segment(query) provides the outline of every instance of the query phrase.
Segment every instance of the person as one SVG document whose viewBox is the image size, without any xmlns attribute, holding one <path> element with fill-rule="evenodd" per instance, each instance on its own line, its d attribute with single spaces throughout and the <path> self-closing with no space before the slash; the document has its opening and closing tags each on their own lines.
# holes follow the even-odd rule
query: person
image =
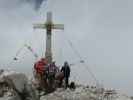
<svg viewBox="0 0 133 100">
<path fill-rule="evenodd" d="M 49 64 L 48 68 L 48 72 L 51 73 L 56 74 L 54 73 L 58 72 L 58 68 L 55 64 L 55 61 L 54 61 L 50 64 Z"/>
<path fill-rule="evenodd" d="M 52 63 L 48 65 L 48 78 L 49 88 L 53 89 L 55 88 L 55 76 L 58 71 L 58 67 L 56 65 L 54 60 Z M 50 90 L 51 89 L 49 89 L 49 90 Z"/>
<path fill-rule="evenodd" d="M 35 78 L 39 81 L 40 87 L 45 87 L 47 85 L 46 80 L 46 75 L 47 77 L 46 73 L 47 61 L 45 58 L 42 58 L 34 64 Z"/>
<path fill-rule="evenodd" d="M 62 73 L 63 71 L 65 82 L 65 87 L 67 88 L 69 84 L 70 71 L 70 67 L 68 63 L 69 62 L 64 62 L 64 66 L 62 66 L 61 71 Z"/>
<path fill-rule="evenodd" d="M 41 75 L 43 75 L 46 69 L 47 64 L 47 60 L 45 58 L 41 58 L 41 60 L 40 60 L 34 64 L 34 68 L 36 72 L 37 73 Z"/>
</svg>

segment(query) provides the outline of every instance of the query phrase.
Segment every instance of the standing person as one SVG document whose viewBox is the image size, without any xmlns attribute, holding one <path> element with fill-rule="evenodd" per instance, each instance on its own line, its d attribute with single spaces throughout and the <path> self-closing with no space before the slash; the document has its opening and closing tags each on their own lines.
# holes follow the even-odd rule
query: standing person
<svg viewBox="0 0 133 100">
<path fill-rule="evenodd" d="M 52 63 L 48 65 L 48 76 L 49 90 L 52 91 L 54 88 L 55 90 L 55 75 L 58 71 L 58 67 L 56 65 L 54 61 Z M 50 90 L 50 89 L 51 89 L 52 90 Z"/>
<path fill-rule="evenodd" d="M 70 71 L 70 67 L 68 63 L 69 62 L 65 62 L 63 67 L 61 68 L 61 72 L 63 72 L 65 80 L 65 87 L 67 88 L 69 84 Z"/>
<path fill-rule="evenodd" d="M 53 77 L 55 77 L 55 75 L 58 71 L 58 68 L 55 64 L 55 62 L 51 62 L 53 63 L 49 64 L 48 69 L 48 74 Z"/>
</svg>

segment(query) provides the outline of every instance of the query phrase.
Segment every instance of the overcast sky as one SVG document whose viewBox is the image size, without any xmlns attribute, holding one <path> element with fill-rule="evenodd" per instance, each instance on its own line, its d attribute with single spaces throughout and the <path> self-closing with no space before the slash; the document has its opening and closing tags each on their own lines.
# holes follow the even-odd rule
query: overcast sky
<svg viewBox="0 0 133 100">
<path fill-rule="evenodd" d="M 33 23 L 44 22 L 46 18 L 46 11 L 53 11 L 53 19 L 55 23 L 62 23 L 66 26 L 64 31 L 53 31 L 53 57 L 60 66 L 66 59 L 71 63 L 78 64 L 72 67 L 72 75 L 73 79 L 79 81 L 83 83 L 90 83 L 91 78 L 86 69 L 83 65 L 78 63 L 79 59 L 72 50 L 68 43 L 67 39 L 70 39 L 74 46 L 86 61 L 92 71 L 95 75 L 98 80 L 106 87 L 119 89 L 130 95 L 133 95 L 133 82 L 132 78 L 133 64 L 133 49 L 132 45 L 133 41 L 133 5 L 133 0 L 50 0 L 43 2 L 39 11 L 35 10 L 32 3 L 28 2 L 20 2 L 20 0 L 0 0 L 0 46 L 0 60 L 1 68 L 9 68 L 18 71 L 27 73 L 31 73 L 32 66 L 35 60 L 33 56 L 28 50 L 24 48 L 18 58 L 20 59 L 16 62 L 13 62 L 12 60 L 18 50 L 26 43 L 32 46 L 36 53 L 41 57 L 43 52 L 45 48 L 45 30 L 33 30 L 32 25 Z"/>
</svg>

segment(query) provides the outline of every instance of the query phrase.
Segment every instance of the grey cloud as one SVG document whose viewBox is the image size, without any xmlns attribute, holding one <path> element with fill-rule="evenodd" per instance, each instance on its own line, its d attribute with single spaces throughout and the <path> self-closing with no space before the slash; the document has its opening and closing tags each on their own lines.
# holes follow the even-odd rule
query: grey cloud
<svg viewBox="0 0 133 100">
<path fill-rule="evenodd" d="M 1 0 L 0 3 L 0 8 L 5 8 L 9 10 L 12 9 L 16 9 L 18 7 L 19 9 L 19 7 L 27 4 L 31 5 L 32 8 L 36 10 L 40 10 L 39 9 L 44 1 L 46 2 L 48 0 Z"/>
<path fill-rule="evenodd" d="M 41 7 L 41 5 L 44 1 L 48 1 L 46 0 L 25 0 L 25 2 L 32 3 L 36 11 L 37 10 Z"/>
</svg>

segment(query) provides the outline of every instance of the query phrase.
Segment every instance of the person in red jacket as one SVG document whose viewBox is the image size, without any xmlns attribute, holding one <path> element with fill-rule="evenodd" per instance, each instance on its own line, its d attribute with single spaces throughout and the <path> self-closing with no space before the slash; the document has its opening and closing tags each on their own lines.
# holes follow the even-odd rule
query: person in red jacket
<svg viewBox="0 0 133 100">
<path fill-rule="evenodd" d="M 47 64 L 47 60 L 45 58 L 41 58 L 41 60 L 39 60 L 39 61 L 35 63 L 34 68 L 36 72 L 37 73 L 43 75 L 46 69 Z"/>
<path fill-rule="evenodd" d="M 40 86 L 39 84 L 40 87 L 47 85 L 47 80 L 46 82 L 47 78 L 47 60 L 44 58 L 42 58 L 34 64 L 35 77 L 39 82 Z"/>
<path fill-rule="evenodd" d="M 48 83 L 47 85 L 47 60 L 44 58 L 42 58 L 34 64 L 34 70 L 35 74 L 34 75 L 35 78 L 38 82 L 37 88 L 39 89 L 43 89 L 47 87 Z"/>
</svg>

